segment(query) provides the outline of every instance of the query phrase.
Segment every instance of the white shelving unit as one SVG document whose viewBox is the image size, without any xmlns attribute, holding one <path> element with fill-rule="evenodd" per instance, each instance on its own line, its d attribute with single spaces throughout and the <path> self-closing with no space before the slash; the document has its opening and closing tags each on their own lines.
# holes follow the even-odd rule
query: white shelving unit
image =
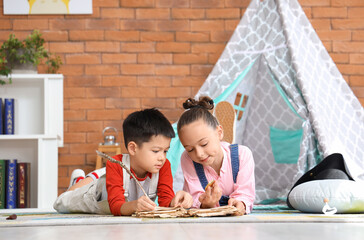
<svg viewBox="0 0 364 240">
<path fill-rule="evenodd" d="M 0 159 L 16 159 L 20 162 L 31 162 L 31 181 L 30 185 L 31 205 L 32 208 L 52 208 L 54 202 L 57 196 L 58 180 L 58 147 L 63 147 L 63 75 L 59 74 L 12 74 L 12 84 L 0 85 L 0 98 L 15 98 L 15 104 L 14 114 L 15 124 L 15 135 L 0 135 Z"/>
</svg>

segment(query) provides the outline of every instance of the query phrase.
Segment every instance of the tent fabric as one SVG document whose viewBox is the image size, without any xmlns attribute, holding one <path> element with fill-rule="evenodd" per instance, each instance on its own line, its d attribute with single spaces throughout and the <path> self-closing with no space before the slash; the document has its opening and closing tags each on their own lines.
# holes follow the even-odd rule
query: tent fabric
<svg viewBox="0 0 364 240">
<path fill-rule="evenodd" d="M 305 15 L 297 0 L 252 0 L 244 15 L 215 66 L 195 97 L 207 95 L 214 99 L 216 103 L 220 101 L 229 101 L 237 111 L 236 134 L 236 143 L 246 145 L 252 150 L 256 166 L 255 170 L 257 202 L 268 199 L 285 198 L 293 183 L 325 157 L 339 151 L 344 157 L 347 169 L 354 180 L 364 181 L 364 109 L 343 78 Z M 275 163 L 270 138 L 270 128 L 291 131 L 302 131 L 302 136 L 297 164 Z M 170 159 L 174 176 L 180 180 L 179 156 L 183 150 L 177 138 L 171 144 Z M 242 98 L 247 99 L 246 105 L 242 105 Z M 184 185 L 177 181 L 176 185 Z"/>
</svg>

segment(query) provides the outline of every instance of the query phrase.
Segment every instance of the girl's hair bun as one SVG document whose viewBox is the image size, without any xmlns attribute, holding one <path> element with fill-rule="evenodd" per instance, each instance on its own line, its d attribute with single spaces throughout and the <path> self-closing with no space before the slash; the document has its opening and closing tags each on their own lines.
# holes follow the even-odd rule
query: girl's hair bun
<svg viewBox="0 0 364 240">
<path fill-rule="evenodd" d="M 198 107 L 204 108 L 208 110 L 212 110 L 214 107 L 214 103 L 212 99 L 210 97 L 206 96 L 201 96 L 198 101 L 192 98 L 188 98 L 183 104 L 183 108 L 185 109 L 189 109 L 193 108 Z"/>
</svg>

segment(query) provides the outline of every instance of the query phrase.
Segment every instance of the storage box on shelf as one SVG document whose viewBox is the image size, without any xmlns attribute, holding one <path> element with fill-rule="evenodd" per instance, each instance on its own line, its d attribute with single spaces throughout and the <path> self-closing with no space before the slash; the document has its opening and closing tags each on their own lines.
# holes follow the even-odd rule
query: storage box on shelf
<svg viewBox="0 0 364 240">
<path fill-rule="evenodd" d="M 51 208 L 57 196 L 58 180 L 58 147 L 63 147 L 63 75 L 59 74 L 12 74 L 12 84 L 0 85 L 0 98 L 15 98 L 15 110 L 14 114 L 15 124 L 15 135 L 0 135 L 0 159 L 18 159 L 19 162 L 31 162 L 31 180 L 30 184 L 31 198 L 30 204 L 32 208 Z"/>
</svg>

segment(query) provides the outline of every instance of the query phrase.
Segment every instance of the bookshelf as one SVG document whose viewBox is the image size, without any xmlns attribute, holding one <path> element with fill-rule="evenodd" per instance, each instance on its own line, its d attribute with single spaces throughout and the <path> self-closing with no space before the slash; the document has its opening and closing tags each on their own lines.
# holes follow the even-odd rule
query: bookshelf
<svg viewBox="0 0 364 240">
<path fill-rule="evenodd" d="M 15 98 L 15 109 L 14 113 L 15 125 L 15 135 L 0 135 L 0 159 L 18 159 L 19 162 L 31 162 L 31 178 L 30 187 L 31 197 L 30 204 L 32 208 L 52 208 L 54 202 L 57 196 L 58 180 L 58 147 L 63 147 L 63 74 L 12 74 L 12 84 L 0 85 L 0 98 Z"/>
</svg>

